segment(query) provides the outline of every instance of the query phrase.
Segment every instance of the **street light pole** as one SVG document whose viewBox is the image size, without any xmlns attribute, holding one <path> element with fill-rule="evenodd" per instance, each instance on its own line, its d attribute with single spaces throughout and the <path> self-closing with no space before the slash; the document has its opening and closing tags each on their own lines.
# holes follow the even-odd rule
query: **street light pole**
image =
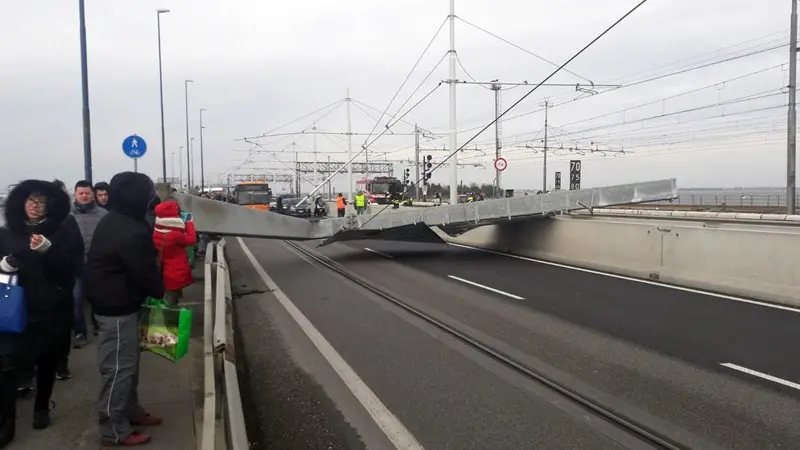
<svg viewBox="0 0 800 450">
<path fill-rule="evenodd" d="M 195 181 L 194 172 L 193 146 L 194 144 L 195 139 L 193 136 L 190 140 L 190 147 L 189 154 L 190 166 L 189 179 L 193 182 Z M 190 184 L 189 188 L 191 191 L 192 187 Z"/>
<path fill-rule="evenodd" d="M 174 160 L 175 156 L 175 152 L 171 152 L 171 178 L 173 181 L 174 183 L 175 173 L 175 162 Z"/>
<path fill-rule="evenodd" d="M 82 81 L 82 113 L 83 135 L 85 180 L 92 182 L 92 165 L 91 142 L 90 112 L 89 105 L 88 76 L 87 43 L 86 32 L 84 0 L 79 0 L 79 25 Z"/>
<path fill-rule="evenodd" d="M 185 80 L 185 110 L 186 132 L 186 140 L 187 162 L 187 188 L 191 190 L 191 164 L 189 128 L 189 120 L 188 97 L 188 84 L 193 82 L 193 80 Z"/>
<path fill-rule="evenodd" d="M 203 125 L 203 112 L 207 110 L 203 109 L 200 109 L 200 153 L 201 175 L 200 173 L 201 179 L 201 193 L 205 192 L 204 191 L 204 163 L 203 142 L 203 129 L 205 128 Z"/>
<path fill-rule="evenodd" d="M 160 15 L 171 12 L 167 9 L 157 9 L 157 16 L 158 40 L 159 79 L 160 93 L 161 128 L 162 160 L 162 174 L 165 184 L 167 179 L 165 134 L 164 111 L 163 84 L 161 38 Z"/>
</svg>

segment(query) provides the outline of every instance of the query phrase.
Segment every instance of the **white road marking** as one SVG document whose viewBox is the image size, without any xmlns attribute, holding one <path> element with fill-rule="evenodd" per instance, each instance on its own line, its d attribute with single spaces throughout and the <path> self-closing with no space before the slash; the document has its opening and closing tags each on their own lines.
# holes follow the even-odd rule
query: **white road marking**
<svg viewBox="0 0 800 450">
<path fill-rule="evenodd" d="M 400 421 L 379 399 L 325 338 L 302 313 L 269 276 L 246 245 L 241 238 L 237 238 L 238 243 L 262 280 L 322 355 L 369 414 L 378 426 L 397 449 L 408 450 L 424 450 L 422 446 Z"/>
<path fill-rule="evenodd" d="M 449 278 L 477 287 L 499 294 L 518 300 L 524 300 L 524 298 L 513 294 L 508 293 L 504 291 L 493 288 L 479 283 L 468 280 L 452 275 L 448 275 Z"/>
<path fill-rule="evenodd" d="M 800 384 L 792 382 L 776 377 L 741 366 L 735 364 L 729 363 L 721 363 L 722 366 L 735 370 L 773 382 L 779 384 L 790 387 L 795 389 L 800 390 Z"/>
<path fill-rule="evenodd" d="M 455 243 L 448 243 L 448 245 L 507 257 L 552 266 L 624 280 L 644 284 L 652 285 L 675 290 L 703 295 L 745 303 L 797 313 L 800 313 L 800 308 L 798 308 L 744 298 L 680 286 L 667 284 L 644 279 L 610 273 L 558 263 L 521 256 L 512 254 Z"/>
<path fill-rule="evenodd" d="M 393 259 L 393 256 L 379 251 L 368 248 L 365 247 L 364 250 L 390 259 Z"/>
</svg>

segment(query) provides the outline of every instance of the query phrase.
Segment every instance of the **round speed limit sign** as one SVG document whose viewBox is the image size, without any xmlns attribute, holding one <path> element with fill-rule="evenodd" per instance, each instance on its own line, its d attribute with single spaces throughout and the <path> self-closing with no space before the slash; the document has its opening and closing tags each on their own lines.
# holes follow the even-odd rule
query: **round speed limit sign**
<svg viewBox="0 0 800 450">
<path fill-rule="evenodd" d="M 507 162 L 504 158 L 500 157 L 502 158 L 497 158 L 494 162 L 494 166 L 497 171 L 504 171 L 507 167 Z"/>
</svg>

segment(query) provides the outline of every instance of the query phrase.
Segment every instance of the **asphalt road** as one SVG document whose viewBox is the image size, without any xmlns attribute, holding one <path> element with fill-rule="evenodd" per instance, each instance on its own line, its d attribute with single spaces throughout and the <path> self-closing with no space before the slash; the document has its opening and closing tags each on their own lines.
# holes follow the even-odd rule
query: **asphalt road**
<svg viewBox="0 0 800 450">
<path fill-rule="evenodd" d="M 366 241 L 332 245 L 318 250 L 398 298 L 430 313 L 451 319 L 518 360 L 582 384 L 598 398 L 612 399 L 616 408 L 648 425 L 668 429 L 695 448 L 768 449 L 796 448 L 800 438 L 800 397 L 798 389 L 722 366 L 724 362 L 765 373 L 787 382 L 800 382 L 793 345 L 800 341 L 800 314 L 562 268 L 444 245 Z M 245 240 L 266 272 L 425 448 L 570 448 L 624 448 L 621 438 L 532 383 L 452 340 L 343 278 L 304 259 L 279 241 Z M 318 389 L 319 403 L 332 402 L 335 407 L 321 409 L 342 442 L 352 441 L 355 433 L 367 448 L 384 448 L 381 434 L 324 363 L 301 361 L 316 352 L 307 345 L 302 347 L 302 332 L 290 332 L 289 321 L 270 293 L 256 303 L 271 320 L 285 321 L 282 339 L 287 342 L 300 366 L 322 389 Z M 234 257 L 234 279 L 249 268 L 241 257 Z M 261 320 L 251 308 L 248 327 L 256 328 Z M 270 401 L 264 392 L 254 394 L 252 401 Z"/>
<path fill-rule="evenodd" d="M 374 241 L 350 246 L 370 249 L 392 256 L 395 261 L 447 278 L 458 277 L 465 283 L 472 282 L 522 298 L 522 305 L 563 319 L 711 369 L 729 372 L 720 363 L 732 363 L 800 384 L 800 358 L 787 358 L 787 343 L 800 343 L 800 307 L 794 312 L 735 301 L 694 292 L 683 291 L 580 271 L 449 245 L 419 244 Z M 792 393 L 799 391 L 774 383 L 767 383 L 770 387 Z M 474 285 L 474 289 L 487 290 Z M 499 293 L 500 297 L 513 298 Z"/>
<path fill-rule="evenodd" d="M 594 449 L 649 448 L 605 422 L 596 418 L 550 391 L 456 341 L 446 334 L 392 306 L 382 299 L 326 269 L 310 263 L 280 241 L 245 239 L 246 244 L 275 283 L 419 443 L 424 449 Z M 341 382 L 334 373 L 313 361 L 304 361 L 313 350 L 303 342 L 306 338 L 284 322 L 281 337 L 314 383 L 332 400 L 337 408 L 321 408 L 329 414 L 343 413 L 347 425 L 336 419 L 327 421 L 343 436 L 352 435 L 353 430 L 364 439 L 354 447 L 392 448 L 377 436 L 375 425 L 354 410 L 352 398 L 342 394 Z M 257 302 L 273 323 L 283 320 L 272 293 L 262 291 L 259 301 L 248 295 L 248 302 Z M 234 286 L 250 270 L 232 247 Z M 244 394 L 254 403 L 274 399 L 264 387 Z M 252 322 L 257 313 L 251 310 L 244 322 L 239 324 L 242 333 L 249 333 L 246 329 L 265 325 Z M 271 376 L 266 365 L 263 374 L 250 370 L 251 382 Z M 256 349 L 244 350 L 245 358 L 249 360 Z M 293 448 L 313 448 L 296 444 Z"/>
<path fill-rule="evenodd" d="M 800 314 L 794 312 L 553 266 L 442 244 L 424 244 L 377 241 L 362 241 L 322 248 L 323 252 L 370 280 L 406 293 L 410 301 L 416 299 L 429 308 L 456 319 L 508 345 L 510 349 L 538 358 L 644 412 L 650 413 L 698 436 L 728 448 L 794 448 L 800 440 L 800 385 L 788 386 L 739 371 L 749 369 L 778 378 L 780 382 L 800 383 L 800 361 L 792 356 L 794 344 L 800 342 Z M 724 367 L 724 363 L 735 364 L 740 370 Z"/>
</svg>

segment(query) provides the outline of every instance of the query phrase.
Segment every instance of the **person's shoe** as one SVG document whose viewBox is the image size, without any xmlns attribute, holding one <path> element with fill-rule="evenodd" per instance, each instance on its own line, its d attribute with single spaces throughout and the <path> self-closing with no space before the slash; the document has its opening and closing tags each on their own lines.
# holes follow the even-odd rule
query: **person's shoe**
<svg viewBox="0 0 800 450">
<path fill-rule="evenodd" d="M 51 407 L 46 410 L 35 411 L 34 414 L 33 428 L 37 430 L 42 430 L 48 428 L 52 422 L 51 418 L 50 413 L 55 407 L 55 403 L 51 401 Z"/>
<path fill-rule="evenodd" d="M 146 413 L 141 416 L 137 418 L 133 419 L 129 421 L 132 426 L 142 426 L 147 427 L 158 426 L 163 423 L 163 418 Z"/>
<path fill-rule="evenodd" d="M 130 447 L 144 445 L 150 443 L 152 439 L 149 435 L 137 431 L 133 431 L 129 436 L 124 439 L 120 441 L 113 441 L 104 439 L 103 444 L 109 446 Z"/>
<path fill-rule="evenodd" d="M 75 340 L 73 346 L 74 349 L 80 349 L 86 347 L 88 344 L 88 340 L 86 335 L 84 334 L 76 334 Z"/>
<path fill-rule="evenodd" d="M 62 367 L 57 370 L 56 377 L 59 380 L 68 380 L 72 378 L 72 376 L 71 372 L 68 367 Z"/>
<path fill-rule="evenodd" d="M 27 399 L 34 390 L 32 379 L 31 381 L 20 382 L 18 386 L 18 396 L 23 399 Z"/>
</svg>

